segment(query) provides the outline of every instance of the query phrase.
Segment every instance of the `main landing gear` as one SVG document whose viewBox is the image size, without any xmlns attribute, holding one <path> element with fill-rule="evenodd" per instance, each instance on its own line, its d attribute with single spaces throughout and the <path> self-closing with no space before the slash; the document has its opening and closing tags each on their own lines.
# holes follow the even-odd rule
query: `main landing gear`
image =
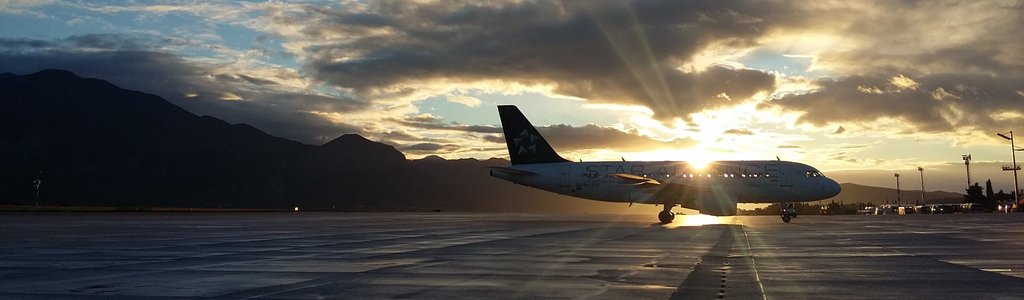
<svg viewBox="0 0 1024 300">
<path fill-rule="evenodd" d="M 665 204 L 663 209 L 664 210 L 659 213 L 658 217 L 661 223 L 662 224 L 666 224 L 671 223 L 674 219 L 675 215 L 671 210 L 676 205 L 672 204 Z"/>
<path fill-rule="evenodd" d="M 783 221 L 783 222 L 788 223 L 792 220 L 790 219 L 797 217 L 797 212 L 795 208 L 792 203 L 780 203 L 780 207 L 782 207 L 781 212 L 781 217 Z"/>
</svg>

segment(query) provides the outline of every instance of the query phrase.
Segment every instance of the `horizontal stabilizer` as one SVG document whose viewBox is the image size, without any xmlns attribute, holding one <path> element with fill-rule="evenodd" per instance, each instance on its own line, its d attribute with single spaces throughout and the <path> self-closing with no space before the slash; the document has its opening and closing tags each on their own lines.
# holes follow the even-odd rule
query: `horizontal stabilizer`
<svg viewBox="0 0 1024 300">
<path fill-rule="evenodd" d="M 491 170 L 512 175 L 519 176 L 534 176 L 538 175 L 537 173 L 521 170 L 512 168 L 504 167 L 490 167 Z"/>
<path fill-rule="evenodd" d="M 623 183 L 627 184 L 631 184 L 639 186 L 660 185 L 661 183 L 654 179 L 627 173 L 619 173 L 611 175 L 623 180 Z"/>
</svg>

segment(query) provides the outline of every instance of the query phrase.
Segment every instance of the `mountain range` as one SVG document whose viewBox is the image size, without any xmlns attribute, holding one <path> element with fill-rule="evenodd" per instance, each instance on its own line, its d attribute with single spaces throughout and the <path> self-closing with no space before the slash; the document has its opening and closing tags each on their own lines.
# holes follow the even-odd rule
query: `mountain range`
<svg viewBox="0 0 1024 300">
<path fill-rule="evenodd" d="M 488 176 L 488 167 L 508 165 L 507 159 L 468 159 L 448 160 L 435 156 L 411 161 L 393 147 L 348 133 L 322 145 L 309 145 L 274 136 L 246 124 L 229 124 L 212 116 L 197 116 L 157 96 L 121 88 L 100 79 L 82 78 L 68 71 L 46 70 L 27 75 L 0 74 L 0 204 L 27 204 L 36 201 L 32 181 L 42 179 L 39 198 L 42 204 L 80 206 L 253 208 L 285 209 L 295 206 L 319 210 L 372 211 L 435 211 L 576 212 L 599 213 L 657 211 L 653 206 L 589 201 L 523 187 Z M 843 184 L 844 192 L 835 198 L 856 202 L 882 202 L 892 190 Z M 930 198 L 955 198 L 960 194 L 948 193 Z"/>
<path fill-rule="evenodd" d="M 320 146 L 304 144 L 269 135 L 247 124 L 230 124 L 210 116 L 196 116 L 155 95 L 121 89 L 106 81 L 80 77 L 68 71 L 46 70 L 30 75 L 0 74 L 0 170 L 0 204 L 25 204 L 34 202 L 33 180 L 42 179 L 40 198 L 43 204 L 82 206 L 263 208 L 279 209 L 300 206 L 305 208 L 365 211 L 420 211 L 443 210 L 476 211 L 565 211 L 614 212 L 627 205 L 587 201 L 522 187 L 489 176 L 487 167 L 507 165 L 507 160 L 445 160 L 435 157 L 419 160 L 409 160 L 392 146 L 367 140 L 360 135 L 346 134 Z"/>
</svg>

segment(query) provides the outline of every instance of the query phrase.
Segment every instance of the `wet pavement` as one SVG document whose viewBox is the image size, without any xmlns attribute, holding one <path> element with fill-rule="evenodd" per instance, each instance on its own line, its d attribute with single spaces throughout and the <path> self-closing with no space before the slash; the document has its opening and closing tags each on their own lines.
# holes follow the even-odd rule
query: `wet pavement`
<svg viewBox="0 0 1024 300">
<path fill-rule="evenodd" d="M 23 299 L 172 297 L 183 298 L 353 299 L 386 298 L 479 298 L 718 299 L 929 298 L 1024 299 L 1024 214 L 997 215 L 991 214 L 884 216 L 801 216 L 786 225 L 776 217 L 735 217 L 679 216 L 673 225 L 654 224 L 655 216 L 431 213 L 300 213 L 0 213 L 0 298 Z"/>
</svg>

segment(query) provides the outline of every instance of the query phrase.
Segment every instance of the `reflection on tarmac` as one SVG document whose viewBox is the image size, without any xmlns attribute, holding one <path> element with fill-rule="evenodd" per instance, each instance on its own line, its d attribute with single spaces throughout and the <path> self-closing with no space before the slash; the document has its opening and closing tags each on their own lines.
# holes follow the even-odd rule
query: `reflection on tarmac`
<svg viewBox="0 0 1024 300">
<path fill-rule="evenodd" d="M 675 224 L 654 226 L 650 216 L 619 215 L 324 213 L 298 213 L 204 213 L 0 214 L 0 298 L 106 297 L 123 296 L 149 297 L 306 299 L 311 298 L 548 298 L 761 299 L 882 298 L 940 298 L 956 295 L 975 298 L 1015 298 L 1024 293 L 1024 215 L 801 216 L 787 225 L 774 216 L 746 217 L 677 216 Z"/>
<path fill-rule="evenodd" d="M 678 214 L 676 218 L 673 223 L 667 224 L 665 225 L 670 228 L 693 226 L 700 226 L 707 225 L 722 224 L 721 218 L 726 218 L 707 215 L 686 215 Z"/>
</svg>

